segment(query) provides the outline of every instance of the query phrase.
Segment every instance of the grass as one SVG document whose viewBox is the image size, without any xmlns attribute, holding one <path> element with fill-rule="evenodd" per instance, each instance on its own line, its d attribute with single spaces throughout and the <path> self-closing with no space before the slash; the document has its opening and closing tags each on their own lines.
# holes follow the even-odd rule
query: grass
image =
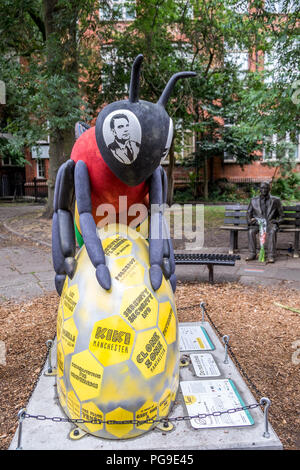
<svg viewBox="0 0 300 470">
<path fill-rule="evenodd" d="M 204 228 L 210 230 L 219 229 L 219 227 L 223 225 L 224 221 L 225 210 L 225 206 L 220 205 L 214 206 L 204 206 L 204 219 L 201 223 L 201 219 L 198 218 L 197 226 L 203 227 L 203 221 L 204 223 Z M 195 231 L 196 209 L 196 205 L 192 205 L 192 212 L 185 213 L 180 211 L 183 211 L 183 206 L 175 211 L 178 218 L 173 217 L 167 218 L 172 235 L 174 231 L 174 228 L 176 232 L 176 227 L 180 232 L 181 226 L 184 218 L 185 226 L 186 228 L 189 227 Z M 201 216 L 197 212 L 197 217 Z M 190 220 L 192 215 L 193 220 L 194 221 Z M 203 207 L 201 204 L 198 205 Z"/>
<path fill-rule="evenodd" d="M 217 205 L 219 206 L 205 206 L 204 209 L 204 218 L 205 228 L 214 229 L 214 228 L 218 228 L 222 225 L 223 225 L 225 213 L 225 206 L 221 206 Z"/>
</svg>

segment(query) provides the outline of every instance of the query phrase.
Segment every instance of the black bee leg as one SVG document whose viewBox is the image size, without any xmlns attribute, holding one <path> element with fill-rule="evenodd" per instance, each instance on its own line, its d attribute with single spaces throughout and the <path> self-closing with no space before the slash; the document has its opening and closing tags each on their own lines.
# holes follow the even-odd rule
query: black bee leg
<svg viewBox="0 0 300 470">
<path fill-rule="evenodd" d="M 175 260 L 174 254 L 173 244 L 170 236 L 169 229 L 164 215 L 162 220 L 163 226 L 163 262 L 162 267 L 165 277 L 170 280 L 173 291 L 174 293 L 176 289 Z M 167 177 L 165 171 L 161 166 L 162 183 L 163 201 L 165 207 L 167 203 Z"/>
<path fill-rule="evenodd" d="M 54 210 L 52 226 L 52 254 L 54 269 L 56 273 L 55 284 L 57 291 L 60 295 L 62 290 L 66 275 L 72 278 L 76 268 L 75 253 L 76 249 L 72 210 L 72 206 L 74 198 L 74 168 L 75 164 L 73 160 L 69 160 L 61 166 L 58 172 L 56 181 L 54 199 Z"/>
<path fill-rule="evenodd" d="M 161 171 L 159 166 L 154 172 L 150 178 L 149 198 L 150 206 L 150 216 L 149 239 L 150 279 L 153 289 L 156 290 L 161 286 L 163 273 L 162 269 L 164 245 L 163 236 L 163 201 Z"/>
<path fill-rule="evenodd" d="M 80 218 L 80 225 L 84 242 L 89 256 L 92 263 L 96 269 L 96 276 L 99 283 L 104 289 L 109 290 L 111 287 L 111 277 L 105 262 L 105 256 L 100 238 L 98 237 L 96 224 L 92 215 L 92 211 L 90 189 L 90 181 L 87 166 L 83 161 L 77 161 L 75 169 L 75 189 L 77 206 Z"/>
</svg>

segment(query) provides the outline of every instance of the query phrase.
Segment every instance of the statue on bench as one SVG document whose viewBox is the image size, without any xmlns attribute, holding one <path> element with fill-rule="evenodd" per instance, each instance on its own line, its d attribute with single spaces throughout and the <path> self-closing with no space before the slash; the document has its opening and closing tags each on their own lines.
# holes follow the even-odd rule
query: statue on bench
<svg viewBox="0 0 300 470">
<path fill-rule="evenodd" d="M 283 221 L 284 217 L 283 208 L 280 199 L 270 194 L 270 185 L 267 181 L 260 184 L 260 195 L 252 198 L 247 209 L 247 222 L 249 227 L 248 234 L 249 254 L 245 261 L 248 261 L 256 259 L 256 236 L 259 231 L 259 226 L 258 219 L 265 219 L 266 223 L 266 235 L 268 258 L 268 262 L 274 263 L 276 256 L 276 243 L 277 239 L 276 235 L 279 228 L 279 224 Z"/>
</svg>

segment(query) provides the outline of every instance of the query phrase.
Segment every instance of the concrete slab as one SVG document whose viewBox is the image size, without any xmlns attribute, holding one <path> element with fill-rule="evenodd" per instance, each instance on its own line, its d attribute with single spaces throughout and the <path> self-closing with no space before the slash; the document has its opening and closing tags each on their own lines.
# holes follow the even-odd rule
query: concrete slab
<svg viewBox="0 0 300 470">
<path fill-rule="evenodd" d="M 70 440 L 69 433 L 74 427 L 72 423 L 54 422 L 50 420 L 39 420 L 35 418 L 26 418 L 22 425 L 22 449 L 28 450 L 111 450 L 118 452 L 129 450 L 139 451 L 146 450 L 158 450 L 168 452 L 176 450 L 222 450 L 226 449 L 237 450 L 245 449 L 282 450 L 282 444 L 270 424 L 268 426 L 269 438 L 263 436 L 265 430 L 264 416 L 259 406 L 249 411 L 255 423 L 250 426 L 241 426 L 232 428 L 194 429 L 188 420 L 175 421 L 173 430 L 169 432 L 163 431 L 156 428 L 139 437 L 126 440 L 106 440 L 88 434 L 79 440 Z M 201 323 L 180 323 L 181 326 L 202 325 L 216 348 L 208 353 L 213 355 L 221 374 L 220 378 L 227 378 L 233 381 L 245 405 L 255 404 L 256 401 L 233 362 L 229 357 L 228 364 L 224 364 L 224 348 L 213 329 L 208 322 Z M 44 415 L 48 417 L 65 417 L 59 404 L 56 391 L 55 377 L 47 377 L 42 374 L 27 407 L 26 412 L 31 415 Z M 176 402 L 169 416 L 174 417 L 187 416 L 187 411 L 180 388 L 179 389 Z M 196 378 L 191 365 L 180 369 L 180 381 L 203 379 Z M 11 443 L 10 450 L 17 449 L 18 430 Z M 55 350 L 51 356 L 55 358 Z M 44 370 L 48 369 L 46 364 Z"/>
<path fill-rule="evenodd" d="M 242 276 L 238 279 L 240 283 L 248 286 L 257 286 L 272 287 L 279 286 L 284 281 L 273 279 L 275 278 L 268 278 L 262 277 L 258 278 L 255 276 Z"/>
<path fill-rule="evenodd" d="M 14 284 L 8 285 L 4 287 L 0 286 L 0 295 L 6 300 L 10 300 L 21 301 L 26 300 L 40 296 L 45 293 L 44 289 L 35 281 L 27 282 L 18 285 Z"/>
</svg>

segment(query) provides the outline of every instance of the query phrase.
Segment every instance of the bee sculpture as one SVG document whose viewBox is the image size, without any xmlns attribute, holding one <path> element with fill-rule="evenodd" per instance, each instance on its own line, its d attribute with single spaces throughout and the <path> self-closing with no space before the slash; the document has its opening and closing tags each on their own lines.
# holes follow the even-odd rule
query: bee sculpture
<svg viewBox="0 0 300 470">
<path fill-rule="evenodd" d="M 106 264 L 104 250 L 96 229 L 99 219 L 97 211 L 101 205 L 110 204 L 115 208 L 117 219 L 121 214 L 119 195 L 126 196 L 128 207 L 137 204 L 145 204 L 149 209 L 149 257 L 150 265 L 149 274 L 152 287 L 156 291 L 161 286 L 163 275 L 170 280 L 174 292 L 176 287 L 175 265 L 172 243 L 168 235 L 162 207 L 166 203 L 167 177 L 161 165 L 162 160 L 167 156 L 173 138 L 173 123 L 165 108 L 174 86 L 178 79 L 196 76 L 195 72 L 180 72 L 172 75 L 156 104 L 139 99 L 140 72 L 143 57 L 140 53 L 136 58 L 132 67 L 128 100 L 117 101 L 104 107 L 99 114 L 94 128 L 80 122 L 75 125 L 76 140 L 69 160 L 60 167 L 56 178 L 52 232 L 52 252 L 54 269 L 56 273 L 55 282 L 57 292 L 61 295 L 66 277 L 72 278 L 76 269 L 76 239 L 85 244 L 87 252 L 94 267 L 98 283 L 106 290 L 111 289 L 111 276 Z M 75 225 L 72 211 L 75 197 Z"/>
</svg>

